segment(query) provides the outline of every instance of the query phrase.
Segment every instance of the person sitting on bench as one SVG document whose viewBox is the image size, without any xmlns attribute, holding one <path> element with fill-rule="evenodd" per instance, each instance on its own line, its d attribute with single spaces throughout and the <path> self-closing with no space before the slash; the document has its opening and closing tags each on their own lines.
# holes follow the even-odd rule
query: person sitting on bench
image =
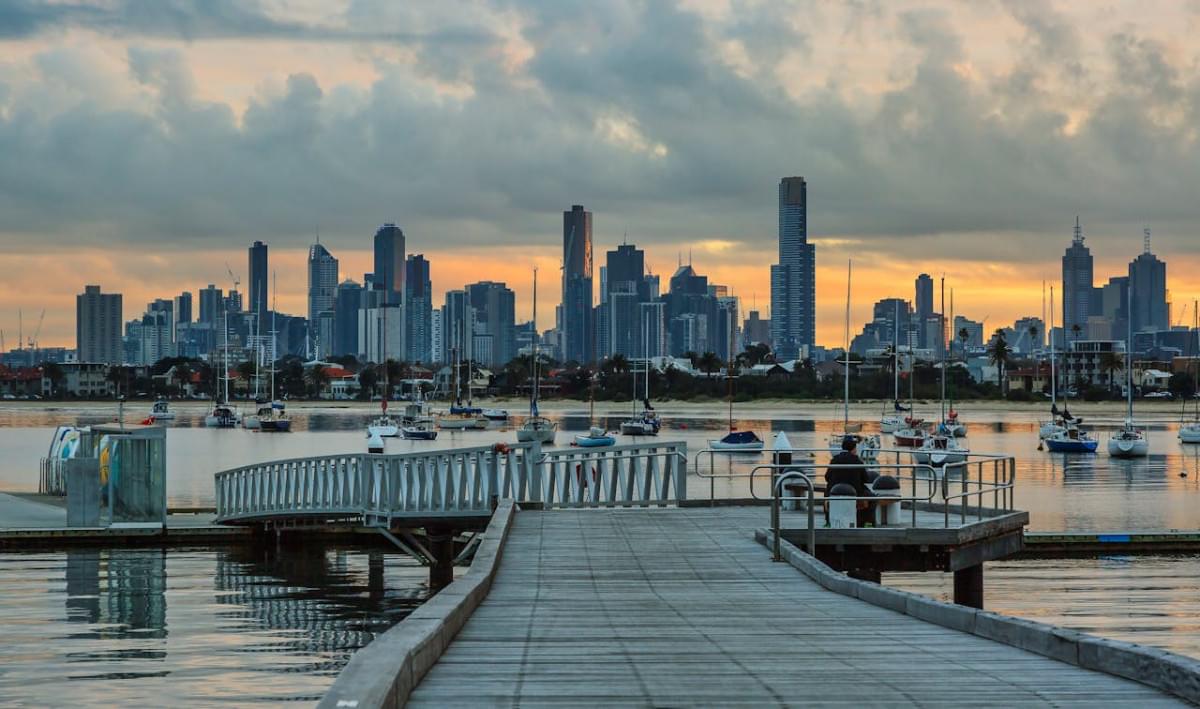
<svg viewBox="0 0 1200 709">
<path fill-rule="evenodd" d="M 825 473 L 826 489 L 830 490 L 837 484 L 847 484 L 853 486 L 856 492 L 856 497 L 872 497 L 873 493 L 868 485 L 869 479 L 867 470 L 863 462 L 856 452 L 857 444 L 856 437 L 847 435 L 843 438 L 841 451 L 831 459 L 831 466 Z M 869 501 L 859 500 L 857 506 L 858 523 L 860 527 L 873 520 L 873 512 Z"/>
</svg>

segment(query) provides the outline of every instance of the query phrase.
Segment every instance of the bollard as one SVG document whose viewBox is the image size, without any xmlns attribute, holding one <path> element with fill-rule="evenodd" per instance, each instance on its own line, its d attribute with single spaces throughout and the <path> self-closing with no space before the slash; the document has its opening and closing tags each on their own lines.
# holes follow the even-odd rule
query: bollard
<svg viewBox="0 0 1200 709">
<path fill-rule="evenodd" d="M 828 492 L 828 519 L 830 528 L 857 528 L 857 508 L 856 491 L 854 487 L 843 482 L 832 487 Z"/>
</svg>

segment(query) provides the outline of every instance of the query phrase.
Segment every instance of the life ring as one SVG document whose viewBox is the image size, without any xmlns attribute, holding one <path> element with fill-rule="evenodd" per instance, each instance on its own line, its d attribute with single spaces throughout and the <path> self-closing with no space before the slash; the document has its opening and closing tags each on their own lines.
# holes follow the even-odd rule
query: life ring
<svg viewBox="0 0 1200 709">
<path fill-rule="evenodd" d="M 508 445 L 502 442 L 500 442 L 493 445 L 492 451 L 496 454 L 506 454 L 510 452 L 510 449 Z"/>
</svg>

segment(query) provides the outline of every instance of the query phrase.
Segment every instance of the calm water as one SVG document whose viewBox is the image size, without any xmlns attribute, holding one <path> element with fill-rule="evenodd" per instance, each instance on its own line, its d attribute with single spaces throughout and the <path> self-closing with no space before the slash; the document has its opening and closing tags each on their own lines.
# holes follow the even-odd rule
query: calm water
<svg viewBox="0 0 1200 709">
<path fill-rule="evenodd" d="M 318 700 L 353 652 L 415 608 L 425 597 L 426 570 L 397 555 L 375 550 L 287 546 L 282 549 L 162 549 L 80 550 L 0 555 L 0 636 L 0 706 L 123 705 L 127 706 L 248 705 Z"/>
<path fill-rule="evenodd" d="M 9 641 L 0 648 L 0 705 L 61 703 L 246 704 L 315 699 L 326 688 L 351 652 L 409 611 L 424 595 L 425 571 L 405 559 L 370 551 L 289 549 L 283 554 L 222 550 L 107 550 L 0 556 L 0 632 Z M 1031 512 L 1031 530 L 1103 531 L 1200 528 L 1200 446 L 1181 447 L 1168 416 L 1150 428 L 1152 457 L 1137 462 L 1111 461 L 1106 455 L 1064 456 L 1037 451 L 1036 414 L 1030 411 L 973 413 L 966 407 L 970 450 L 1014 455 L 1018 465 L 1016 505 Z M 1017 561 L 988 565 L 986 606 L 999 611 L 1158 646 L 1200 657 L 1200 556 Z M 202 428 L 202 409 L 184 409 L 168 430 L 168 494 L 172 505 L 213 505 L 213 472 L 253 462 L 364 449 L 365 412 L 331 409 L 294 411 L 294 433 L 283 435 Z M 62 423 L 98 423 L 112 418 L 111 408 L 0 406 L 0 490 L 35 491 L 37 459 L 44 454 L 54 425 Z M 785 431 L 795 447 L 822 447 L 841 425 L 831 414 L 806 415 L 802 408 L 740 406 L 739 428 L 761 433 Z M 666 414 L 667 427 L 660 440 L 685 440 L 693 454 L 726 429 L 723 404 L 703 413 Z M 514 441 L 512 426 L 497 426 L 482 432 L 442 432 L 436 442 L 387 441 L 390 453 Z M 952 593 L 952 578 L 938 574 L 885 575 L 885 582 L 947 599 Z M 560 446 L 589 426 L 585 405 L 558 415 Z M 690 465 L 689 498 L 709 496 L 708 460 Z M 747 481 L 722 479 L 714 485 L 716 497 L 748 496 Z M 747 470 L 759 459 L 727 455 L 714 459 L 718 471 Z M 855 418 L 876 421 L 878 410 L 862 409 Z M 610 416 L 607 425 L 616 428 L 621 416 Z"/>
</svg>

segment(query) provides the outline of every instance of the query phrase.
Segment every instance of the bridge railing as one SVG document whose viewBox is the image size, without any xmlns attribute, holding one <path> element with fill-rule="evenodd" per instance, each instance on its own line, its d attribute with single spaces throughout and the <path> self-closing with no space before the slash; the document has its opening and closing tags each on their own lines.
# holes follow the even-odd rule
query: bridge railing
<svg viewBox="0 0 1200 709">
<path fill-rule="evenodd" d="M 652 443 L 596 449 L 542 451 L 539 443 L 484 446 L 400 454 L 346 454 L 309 457 L 253 464 L 215 474 L 217 522 L 233 522 L 289 517 L 361 517 L 368 522 L 382 522 L 395 517 L 457 516 L 490 513 L 493 499 L 510 498 L 518 502 L 542 503 L 548 507 L 659 505 L 686 499 L 686 443 Z"/>
</svg>

